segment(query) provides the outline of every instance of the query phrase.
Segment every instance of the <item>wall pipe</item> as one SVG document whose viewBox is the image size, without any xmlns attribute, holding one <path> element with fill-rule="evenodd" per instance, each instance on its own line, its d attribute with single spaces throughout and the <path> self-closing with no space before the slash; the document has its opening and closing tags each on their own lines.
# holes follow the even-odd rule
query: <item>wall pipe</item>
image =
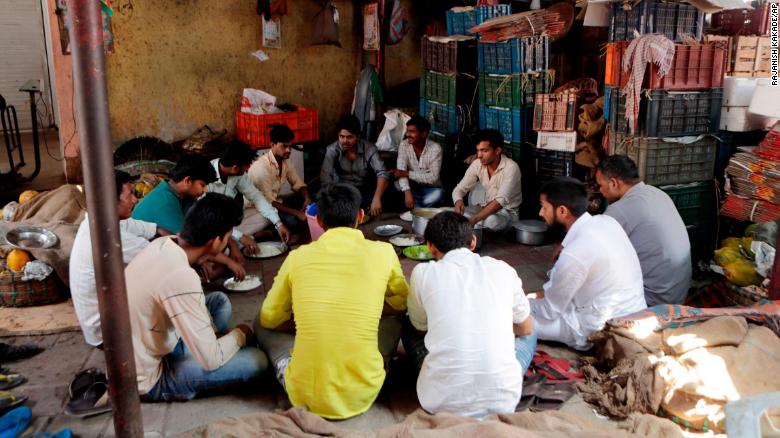
<svg viewBox="0 0 780 438">
<path fill-rule="evenodd" d="M 76 0 L 68 3 L 69 23 L 78 123 L 82 154 L 82 164 L 90 226 L 94 265 L 109 386 L 109 394 L 113 410 L 114 429 L 117 437 L 138 438 L 144 436 L 133 351 L 119 227 L 109 120 L 103 42 L 101 2 L 93 0 Z"/>
</svg>

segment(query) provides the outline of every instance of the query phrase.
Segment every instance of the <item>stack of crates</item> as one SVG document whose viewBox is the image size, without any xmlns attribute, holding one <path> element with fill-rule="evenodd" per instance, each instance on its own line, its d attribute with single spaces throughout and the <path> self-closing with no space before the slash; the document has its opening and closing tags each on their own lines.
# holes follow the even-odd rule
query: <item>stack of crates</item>
<svg viewBox="0 0 780 438">
<path fill-rule="evenodd" d="M 521 144 L 531 142 L 531 122 L 535 97 L 539 94 L 549 92 L 554 82 L 554 72 L 549 69 L 549 38 L 544 36 L 516 38 L 501 42 L 478 42 L 479 89 L 479 129 L 495 129 L 501 132 L 505 141 L 504 151 L 516 161 L 520 162 Z"/>
<path fill-rule="evenodd" d="M 724 68 L 727 54 L 723 46 L 715 43 L 690 44 L 692 38 L 701 42 L 704 14 L 692 6 L 682 3 L 657 0 L 643 0 L 630 9 L 625 9 L 621 2 L 613 4 L 610 32 L 610 42 L 607 46 L 605 88 L 605 117 L 609 123 L 609 153 L 630 156 L 637 165 L 641 179 L 647 184 L 659 186 L 671 196 L 688 229 L 695 261 L 712 250 L 716 205 L 713 177 L 722 104 Z M 648 64 L 643 80 L 638 116 L 634 123 L 633 133 L 626 116 L 626 97 L 622 92 L 629 79 L 629 74 L 621 69 L 625 51 L 636 33 L 661 33 L 677 43 L 671 69 L 664 78 L 659 78 L 657 65 Z"/>
</svg>

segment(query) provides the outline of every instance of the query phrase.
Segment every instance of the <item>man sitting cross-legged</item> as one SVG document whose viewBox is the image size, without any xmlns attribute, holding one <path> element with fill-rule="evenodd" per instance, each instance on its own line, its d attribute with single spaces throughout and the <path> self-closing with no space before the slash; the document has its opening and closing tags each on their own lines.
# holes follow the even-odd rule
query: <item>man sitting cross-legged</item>
<svg viewBox="0 0 780 438">
<path fill-rule="evenodd" d="M 280 269 L 255 321 L 255 330 L 259 344 L 268 354 L 277 376 L 294 406 L 306 406 L 311 412 L 329 419 L 344 419 L 366 412 L 375 400 L 384 381 L 387 363 L 396 350 L 400 336 L 401 324 L 399 316 L 385 316 L 405 312 L 408 286 L 395 251 L 390 244 L 365 239 L 362 232 L 355 229 L 365 213 L 360 209 L 361 195 L 357 189 L 348 184 L 335 184 L 323 188 L 318 205 L 318 223 L 327 231 L 316 241 L 290 252 Z"/>
<path fill-rule="evenodd" d="M 244 347 L 252 336 L 251 328 L 243 324 L 229 331 L 228 326 L 232 311 L 231 304 L 225 293 L 215 291 L 205 296 L 198 275 L 191 266 L 205 255 L 214 255 L 223 251 L 234 227 L 241 222 L 241 208 L 234 200 L 222 195 L 208 194 L 194 205 L 186 215 L 182 230 L 177 236 L 160 238 L 151 243 L 133 259 L 125 270 L 133 347 L 138 379 L 138 389 L 144 401 L 163 401 L 186 400 L 231 389 L 248 387 L 257 383 L 267 367 L 267 358 L 263 352 L 253 347 Z"/>
<path fill-rule="evenodd" d="M 630 314 L 646 308 L 641 268 L 637 255 L 626 233 L 616 220 L 606 215 L 592 216 L 587 212 L 588 201 L 585 186 L 573 178 L 557 178 L 545 184 L 540 190 L 541 216 L 549 226 L 562 226 L 566 231 L 560 254 L 544 287 L 543 297 L 529 300 L 539 339 L 562 342 L 576 349 L 587 350 L 592 346 L 587 339 L 592 333 L 601 329 L 609 319 Z"/>
<path fill-rule="evenodd" d="M 502 261 L 472 253 L 477 241 L 467 218 L 453 212 L 442 212 L 432 218 L 424 231 L 428 247 L 436 261 L 417 265 L 412 273 L 408 309 L 411 325 L 404 326 L 404 346 L 416 361 L 420 372 L 417 382 L 417 392 L 421 406 L 430 413 L 446 412 L 474 417 L 513 412 L 520 400 L 524 374 L 532 359 L 536 345 L 529 305 L 516 270 Z"/>
</svg>

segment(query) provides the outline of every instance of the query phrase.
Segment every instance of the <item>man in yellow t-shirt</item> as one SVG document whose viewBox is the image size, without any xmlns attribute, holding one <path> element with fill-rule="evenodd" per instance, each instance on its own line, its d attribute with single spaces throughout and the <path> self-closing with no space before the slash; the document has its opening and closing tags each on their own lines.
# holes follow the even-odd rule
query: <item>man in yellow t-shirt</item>
<svg viewBox="0 0 780 438">
<path fill-rule="evenodd" d="M 323 189 L 318 204 L 318 222 L 326 231 L 319 239 L 290 253 L 281 268 L 255 322 L 256 335 L 261 346 L 269 355 L 277 376 L 294 406 L 306 406 L 311 412 L 329 419 L 344 419 L 366 412 L 375 400 L 384 381 L 386 365 L 396 350 L 400 336 L 401 323 L 397 315 L 405 311 L 408 286 L 394 249 L 387 243 L 366 240 L 360 230 L 355 229 L 365 215 L 360 208 L 361 196 L 358 190 L 346 184 L 334 184 Z"/>
</svg>

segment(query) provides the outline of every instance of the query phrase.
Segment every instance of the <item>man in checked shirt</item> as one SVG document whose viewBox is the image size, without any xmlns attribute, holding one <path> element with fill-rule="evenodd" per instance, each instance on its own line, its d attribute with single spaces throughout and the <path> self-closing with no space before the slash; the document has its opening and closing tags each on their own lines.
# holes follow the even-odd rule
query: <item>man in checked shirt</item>
<svg viewBox="0 0 780 438">
<path fill-rule="evenodd" d="M 441 146 L 428 138 L 430 130 L 430 124 L 424 117 L 414 114 L 406 124 L 407 128 L 405 140 L 401 142 L 398 153 L 397 168 L 391 172 L 397 180 L 399 189 L 404 193 L 404 202 L 406 207 L 410 209 L 417 207 L 432 207 L 441 201 L 443 193 L 440 175 L 443 154 Z"/>
</svg>

